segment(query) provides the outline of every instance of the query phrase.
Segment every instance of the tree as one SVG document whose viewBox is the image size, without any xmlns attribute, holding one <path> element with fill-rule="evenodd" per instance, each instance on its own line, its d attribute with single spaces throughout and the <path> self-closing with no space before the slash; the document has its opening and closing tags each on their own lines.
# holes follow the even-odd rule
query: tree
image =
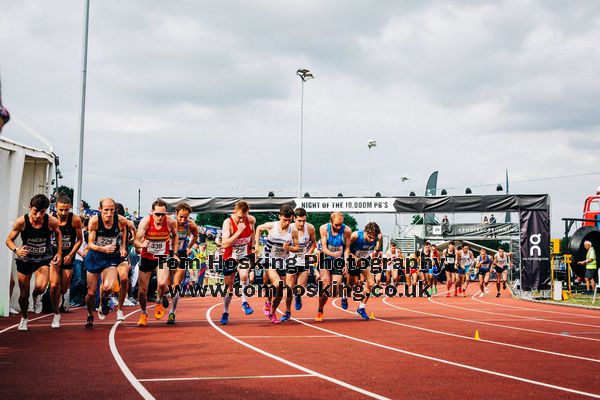
<svg viewBox="0 0 600 400">
<path fill-rule="evenodd" d="M 62 185 L 57 188 L 57 192 L 58 194 L 63 193 L 67 195 L 73 202 L 74 200 L 74 189 L 71 188 L 67 186 Z M 84 209 L 89 209 L 90 207 L 89 203 L 82 199 L 82 204 L 83 202 Z"/>
</svg>

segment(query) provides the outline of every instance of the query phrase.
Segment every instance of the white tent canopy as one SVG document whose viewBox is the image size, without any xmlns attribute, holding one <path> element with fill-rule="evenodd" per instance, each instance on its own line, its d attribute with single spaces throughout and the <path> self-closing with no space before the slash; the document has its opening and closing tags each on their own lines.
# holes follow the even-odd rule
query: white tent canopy
<svg viewBox="0 0 600 400">
<path fill-rule="evenodd" d="M 21 144 L 5 137 L 0 137 L 0 231 L 2 235 L 3 242 L 17 217 L 28 212 L 30 198 L 39 193 L 48 195 L 50 191 L 50 183 L 54 166 L 54 158 L 53 153 Z M 16 271 L 12 252 L 2 243 L 0 247 L 0 316 L 8 316 L 10 304 L 17 307 L 18 285 L 15 285 L 12 303 L 9 297 L 9 289 L 10 275 L 14 274 L 16 283 Z"/>
</svg>

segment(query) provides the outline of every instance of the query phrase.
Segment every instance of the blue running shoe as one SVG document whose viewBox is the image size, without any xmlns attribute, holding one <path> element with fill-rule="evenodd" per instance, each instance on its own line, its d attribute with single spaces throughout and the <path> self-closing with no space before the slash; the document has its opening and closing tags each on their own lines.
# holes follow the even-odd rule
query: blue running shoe
<svg viewBox="0 0 600 400">
<path fill-rule="evenodd" d="M 220 322 L 221 325 L 226 325 L 229 323 L 228 316 L 229 318 L 229 314 L 227 313 L 223 313 Z"/>
<path fill-rule="evenodd" d="M 290 319 L 291 317 L 291 312 L 287 311 L 286 311 L 284 315 L 281 317 L 280 322 L 284 322 Z"/>
<path fill-rule="evenodd" d="M 364 319 L 367 320 L 369 320 L 369 316 L 367 314 L 365 309 L 363 308 L 358 308 L 356 312 L 356 313 Z"/>
<path fill-rule="evenodd" d="M 347 298 L 342 298 L 341 301 L 341 306 L 343 310 L 347 310 L 348 308 L 348 302 Z"/>
<path fill-rule="evenodd" d="M 254 311 L 251 306 L 250 306 L 248 302 L 243 302 L 242 305 L 242 307 L 246 315 L 251 315 Z"/>
<path fill-rule="evenodd" d="M 302 300 L 301 296 L 297 295 L 295 297 L 295 309 L 298 311 L 302 309 Z"/>
</svg>

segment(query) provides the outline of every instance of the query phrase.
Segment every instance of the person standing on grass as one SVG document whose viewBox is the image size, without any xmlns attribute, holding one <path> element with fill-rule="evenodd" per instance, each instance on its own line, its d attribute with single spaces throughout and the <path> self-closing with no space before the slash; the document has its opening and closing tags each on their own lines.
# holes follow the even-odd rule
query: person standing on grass
<svg viewBox="0 0 600 400">
<path fill-rule="evenodd" d="M 587 251 L 585 260 L 578 262 L 579 265 L 586 265 L 586 270 L 585 277 L 586 289 L 589 293 L 591 285 L 591 290 L 594 291 L 596 286 L 595 277 L 597 270 L 597 266 L 595 250 L 592 246 L 592 243 L 589 241 L 585 241 L 584 246 Z"/>
</svg>

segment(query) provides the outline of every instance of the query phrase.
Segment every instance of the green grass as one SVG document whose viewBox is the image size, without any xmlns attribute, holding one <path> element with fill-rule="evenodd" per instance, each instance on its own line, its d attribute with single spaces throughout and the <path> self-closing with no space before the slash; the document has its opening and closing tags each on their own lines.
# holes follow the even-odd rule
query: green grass
<svg viewBox="0 0 600 400">
<path fill-rule="evenodd" d="M 565 301 L 557 302 L 552 300 L 548 300 L 545 302 L 554 303 L 570 304 L 579 305 L 593 307 L 600 309 L 600 293 L 596 297 L 596 302 L 592 304 L 593 295 L 585 294 L 573 293 L 572 297 Z"/>
</svg>

